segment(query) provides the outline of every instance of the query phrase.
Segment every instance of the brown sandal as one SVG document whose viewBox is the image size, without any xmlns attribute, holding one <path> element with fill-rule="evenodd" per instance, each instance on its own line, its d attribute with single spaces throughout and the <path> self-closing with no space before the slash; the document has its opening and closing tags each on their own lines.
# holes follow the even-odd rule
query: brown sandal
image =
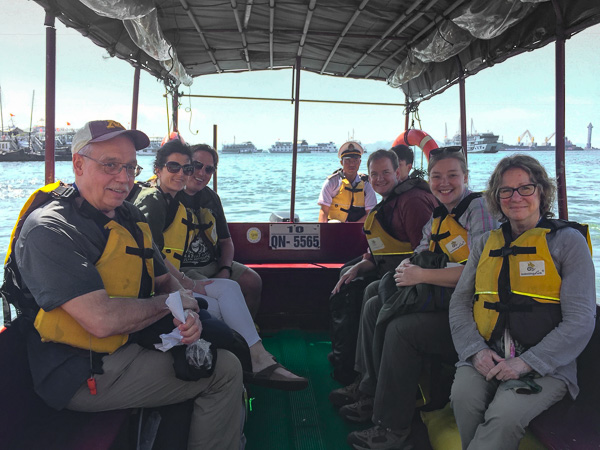
<svg viewBox="0 0 600 450">
<path fill-rule="evenodd" d="M 250 384 L 275 389 L 290 391 L 295 391 L 305 389 L 308 385 L 308 380 L 302 377 L 298 378 L 291 378 L 274 372 L 279 368 L 287 369 L 276 361 L 275 363 L 258 372 L 244 372 L 244 381 Z"/>
</svg>

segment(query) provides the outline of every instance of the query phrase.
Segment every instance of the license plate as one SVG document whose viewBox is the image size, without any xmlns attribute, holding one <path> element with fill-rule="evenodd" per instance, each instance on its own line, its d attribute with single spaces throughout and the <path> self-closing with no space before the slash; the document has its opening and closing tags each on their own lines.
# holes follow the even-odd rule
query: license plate
<svg viewBox="0 0 600 450">
<path fill-rule="evenodd" d="M 303 225 L 293 224 L 276 224 L 270 224 L 270 228 L 269 245 L 272 250 L 316 250 L 320 249 L 320 225 L 316 224 L 307 224 Z"/>
</svg>

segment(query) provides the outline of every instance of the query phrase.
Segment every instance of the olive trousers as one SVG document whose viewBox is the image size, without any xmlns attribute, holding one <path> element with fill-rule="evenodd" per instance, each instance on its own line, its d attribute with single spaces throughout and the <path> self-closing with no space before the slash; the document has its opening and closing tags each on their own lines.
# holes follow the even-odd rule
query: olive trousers
<svg viewBox="0 0 600 450">
<path fill-rule="evenodd" d="M 462 441 L 462 448 L 472 450 L 493 450 L 497 449 L 508 450 L 516 450 L 522 437 L 525 433 L 525 428 L 533 418 L 563 398 L 567 390 L 566 384 L 561 380 L 546 376 L 534 379 L 542 388 L 541 392 L 534 394 L 519 393 L 512 389 L 503 389 L 503 383 L 495 379 L 488 381 L 472 366 L 461 366 L 457 370 L 451 393 L 451 404 Z"/>
</svg>

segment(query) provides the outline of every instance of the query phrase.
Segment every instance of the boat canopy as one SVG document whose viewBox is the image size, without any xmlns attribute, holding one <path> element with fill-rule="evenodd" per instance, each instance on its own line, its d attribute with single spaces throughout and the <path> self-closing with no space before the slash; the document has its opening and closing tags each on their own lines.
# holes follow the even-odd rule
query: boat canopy
<svg viewBox="0 0 600 450">
<path fill-rule="evenodd" d="M 380 80 L 402 90 L 411 102 L 418 102 L 441 92 L 458 81 L 461 74 L 466 77 L 520 53 L 544 46 L 562 36 L 567 37 L 600 21 L 600 2 L 596 0 L 311 0 L 248 0 L 244 1 L 166 0 L 34 0 L 67 26 L 75 29 L 114 56 L 124 59 L 172 85 L 191 85 L 195 77 L 208 74 L 290 68 L 301 56 L 301 69 L 331 76 Z"/>
</svg>

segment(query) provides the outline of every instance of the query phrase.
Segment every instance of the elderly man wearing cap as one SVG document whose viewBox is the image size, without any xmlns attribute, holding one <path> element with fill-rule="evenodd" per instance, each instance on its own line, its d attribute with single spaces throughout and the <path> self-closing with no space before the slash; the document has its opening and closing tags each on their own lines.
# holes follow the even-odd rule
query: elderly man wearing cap
<svg viewBox="0 0 600 450">
<path fill-rule="evenodd" d="M 173 318 L 185 344 L 191 344 L 200 337 L 202 326 L 197 316 L 198 302 L 168 273 L 158 249 L 153 245 L 149 228 L 139 210 L 124 200 L 128 194 L 140 169 L 136 160 L 136 150 L 149 146 L 149 138 L 140 131 L 126 129 L 116 121 L 99 120 L 88 123 L 76 133 L 72 145 L 72 160 L 76 183 L 71 187 L 56 183 L 36 191 L 32 204 L 21 216 L 22 228 L 17 227 L 11 247 L 17 264 L 10 267 L 21 274 L 19 308 L 25 319 L 29 359 L 36 392 L 53 408 L 81 411 L 99 411 L 128 408 L 160 406 L 194 399 L 194 409 L 188 439 L 188 448 L 207 449 L 239 449 L 240 435 L 240 400 L 242 392 L 242 377 L 239 362 L 232 354 L 219 349 L 217 362 L 211 375 L 196 381 L 186 381 L 176 378 L 171 354 L 145 348 L 135 343 L 135 334 L 171 314 L 164 303 L 170 292 L 178 291 L 184 308 L 188 312 L 184 324 Z"/>
<path fill-rule="evenodd" d="M 364 151 L 361 145 L 354 141 L 348 141 L 341 146 L 338 153 L 342 167 L 329 176 L 322 187 L 318 202 L 321 207 L 319 214 L 319 222 L 337 221 L 342 222 L 364 222 L 368 213 L 377 203 L 375 193 L 368 180 L 368 176 L 358 173 L 361 161 L 361 157 Z"/>
</svg>

